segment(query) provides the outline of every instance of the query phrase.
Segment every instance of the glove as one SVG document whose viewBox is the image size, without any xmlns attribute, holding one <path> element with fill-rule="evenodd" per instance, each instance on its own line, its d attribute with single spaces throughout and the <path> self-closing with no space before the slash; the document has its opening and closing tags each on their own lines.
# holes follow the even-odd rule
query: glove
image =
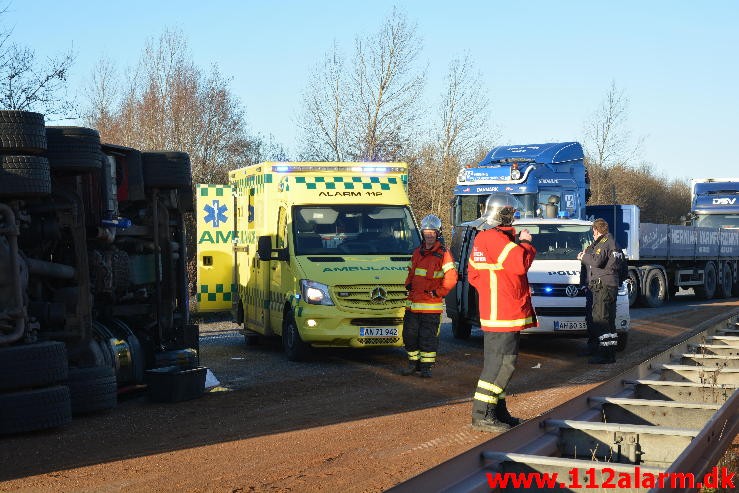
<svg viewBox="0 0 739 493">
<path fill-rule="evenodd" d="M 411 291 L 412 289 L 412 284 L 407 284 L 405 287 L 407 291 Z"/>
</svg>

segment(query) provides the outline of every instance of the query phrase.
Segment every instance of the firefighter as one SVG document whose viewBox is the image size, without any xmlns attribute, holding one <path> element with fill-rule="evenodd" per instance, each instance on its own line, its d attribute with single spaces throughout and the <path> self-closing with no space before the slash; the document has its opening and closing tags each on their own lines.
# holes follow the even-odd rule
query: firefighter
<svg viewBox="0 0 739 493">
<path fill-rule="evenodd" d="M 619 267 L 624 257 L 609 231 L 609 225 L 604 219 L 599 218 L 594 221 L 592 229 L 594 238 L 594 242 L 591 247 L 578 254 L 578 258 L 588 271 L 589 287 L 593 295 L 592 308 L 592 317 L 593 331 L 597 341 L 597 351 L 588 361 L 592 364 L 609 364 L 615 362 L 615 350 L 619 339 L 615 329 L 615 323 L 619 278 Z"/>
<path fill-rule="evenodd" d="M 434 215 L 427 215 L 421 220 L 422 244 L 414 250 L 405 284 L 408 294 L 408 298 L 403 327 L 403 341 L 408 357 L 408 367 L 402 371 L 402 375 L 410 375 L 419 370 L 422 378 L 431 378 L 431 367 L 435 362 L 439 339 L 439 331 L 444 297 L 457 283 L 457 272 L 453 258 L 440 241 L 442 224 L 440 219 Z"/>
<path fill-rule="evenodd" d="M 476 288 L 479 296 L 480 326 L 484 333 L 484 364 L 473 399 L 472 426 L 477 430 L 489 432 L 502 432 L 520 423 L 519 419 L 512 417 L 506 408 L 505 389 L 514 371 L 518 353 L 520 331 L 538 325 L 531 300 L 527 274 L 536 254 L 536 248 L 531 244 L 532 236 L 528 230 L 522 228 L 516 240 L 516 232 L 512 225 L 518 202 L 511 194 L 491 194 L 486 201 L 484 219 L 493 228 L 477 233 L 469 260 L 468 276 L 470 284 Z"/>
</svg>

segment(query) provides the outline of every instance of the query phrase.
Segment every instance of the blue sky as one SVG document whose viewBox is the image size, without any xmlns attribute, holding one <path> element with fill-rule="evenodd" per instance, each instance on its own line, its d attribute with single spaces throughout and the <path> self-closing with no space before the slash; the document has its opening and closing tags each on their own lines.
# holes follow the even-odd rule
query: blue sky
<svg viewBox="0 0 739 493">
<path fill-rule="evenodd" d="M 449 61 L 468 52 L 484 77 L 484 88 L 491 102 L 491 119 L 498 129 L 501 145 L 584 139 L 584 124 L 599 107 L 613 80 L 629 99 L 628 129 L 634 139 L 643 138 L 639 160 L 652 164 L 658 174 L 671 178 L 739 176 L 739 161 L 723 153 L 737 142 L 739 106 L 739 2 L 726 1 L 501 1 L 497 0 L 460 2 L 438 1 L 228 1 L 152 0 L 146 1 L 12 0 L 2 19 L 3 26 L 13 28 L 12 41 L 32 47 L 41 59 L 71 48 L 78 54 L 71 76 L 71 91 L 79 91 L 88 84 L 93 65 L 103 56 L 113 59 L 120 69 L 136 64 L 148 39 L 158 38 L 165 29 L 179 29 L 188 41 L 196 64 L 205 69 L 215 62 L 245 106 L 250 132 L 272 135 L 294 153 L 301 96 L 312 68 L 335 42 L 350 56 L 355 38 L 376 32 L 395 4 L 416 26 L 423 43 L 422 62 L 429 65 L 425 99 L 431 113 L 435 109 Z"/>
</svg>

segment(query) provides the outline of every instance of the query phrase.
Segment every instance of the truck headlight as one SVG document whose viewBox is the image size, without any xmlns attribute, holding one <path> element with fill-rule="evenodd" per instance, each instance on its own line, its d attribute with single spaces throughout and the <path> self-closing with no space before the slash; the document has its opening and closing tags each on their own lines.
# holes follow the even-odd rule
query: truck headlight
<svg viewBox="0 0 739 493">
<path fill-rule="evenodd" d="M 303 298 L 308 304 L 323 305 L 334 305 L 329 294 L 328 285 L 305 279 L 301 279 L 300 282 L 301 290 Z"/>
</svg>

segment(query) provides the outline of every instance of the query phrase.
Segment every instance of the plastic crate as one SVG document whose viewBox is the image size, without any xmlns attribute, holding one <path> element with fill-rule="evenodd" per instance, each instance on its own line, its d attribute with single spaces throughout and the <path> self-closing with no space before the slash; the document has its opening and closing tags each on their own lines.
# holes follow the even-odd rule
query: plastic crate
<svg viewBox="0 0 739 493">
<path fill-rule="evenodd" d="M 201 396 L 204 392 L 207 367 L 200 367 L 189 369 L 182 369 L 176 366 L 169 366 L 146 371 L 147 395 L 149 399 L 154 402 L 178 402 L 193 399 Z"/>
</svg>

